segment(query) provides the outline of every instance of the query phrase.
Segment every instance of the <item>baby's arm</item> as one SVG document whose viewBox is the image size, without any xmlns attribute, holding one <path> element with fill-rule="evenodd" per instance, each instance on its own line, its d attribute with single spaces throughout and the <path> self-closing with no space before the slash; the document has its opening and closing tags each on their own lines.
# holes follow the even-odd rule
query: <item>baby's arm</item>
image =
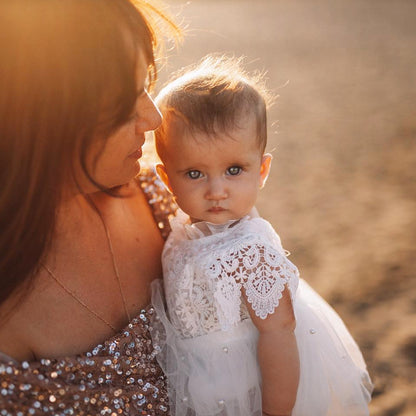
<svg viewBox="0 0 416 416">
<path fill-rule="evenodd" d="M 258 350 L 258 358 L 260 366 L 262 378 L 262 398 L 263 414 L 277 416 L 290 415 L 295 403 L 299 379 L 299 360 L 297 346 L 294 331 L 296 323 L 289 290 L 286 286 L 279 301 L 279 305 L 273 313 L 262 319 L 256 315 L 248 301 L 246 302 L 253 322 L 259 331 Z"/>
</svg>

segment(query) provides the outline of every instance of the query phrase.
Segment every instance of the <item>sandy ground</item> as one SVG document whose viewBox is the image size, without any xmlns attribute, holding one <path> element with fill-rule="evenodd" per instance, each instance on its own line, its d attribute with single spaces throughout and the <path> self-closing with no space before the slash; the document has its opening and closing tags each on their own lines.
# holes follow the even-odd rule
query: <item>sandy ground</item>
<svg viewBox="0 0 416 416">
<path fill-rule="evenodd" d="M 258 203 L 259 210 L 275 226 L 303 277 L 337 309 L 361 347 L 375 385 L 371 414 L 375 416 L 416 415 L 416 137 L 416 1 L 412 0 L 255 0 L 196 0 L 187 2 L 170 0 L 173 11 L 187 28 L 184 42 L 178 51 L 169 51 L 170 56 L 161 73 L 161 84 L 173 70 L 196 61 L 207 53 L 219 52 L 246 57 L 246 69 L 267 71 L 268 87 L 280 96 L 270 113 L 269 148 L 274 154 L 272 173 Z"/>
</svg>

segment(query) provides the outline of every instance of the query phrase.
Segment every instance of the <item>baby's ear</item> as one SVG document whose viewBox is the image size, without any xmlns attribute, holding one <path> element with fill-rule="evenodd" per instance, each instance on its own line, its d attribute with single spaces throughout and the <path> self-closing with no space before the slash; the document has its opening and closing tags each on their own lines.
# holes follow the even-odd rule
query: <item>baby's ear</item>
<svg viewBox="0 0 416 416">
<path fill-rule="evenodd" d="M 169 180 L 165 166 L 162 164 L 156 164 L 156 171 L 158 175 L 162 181 L 169 192 L 172 193 L 172 188 L 171 188 Z"/>
<path fill-rule="evenodd" d="M 268 153 L 267 153 L 262 156 L 262 160 L 260 170 L 260 188 L 262 188 L 265 184 L 269 174 L 272 160 L 272 155 Z"/>
</svg>

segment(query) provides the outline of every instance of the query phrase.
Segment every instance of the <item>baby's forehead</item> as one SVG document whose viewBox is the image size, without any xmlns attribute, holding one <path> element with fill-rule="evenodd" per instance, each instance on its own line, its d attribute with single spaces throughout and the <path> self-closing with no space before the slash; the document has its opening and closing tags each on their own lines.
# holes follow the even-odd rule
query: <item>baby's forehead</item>
<svg viewBox="0 0 416 416">
<path fill-rule="evenodd" d="M 216 134 L 206 134 L 205 132 L 190 131 L 179 136 L 171 138 L 168 142 L 166 148 L 166 159 L 175 160 L 178 167 L 191 165 L 195 168 L 222 167 L 235 164 L 244 165 L 248 165 L 261 158 L 262 153 L 255 136 L 251 134 L 238 135 L 232 134 L 235 132 L 220 131 Z"/>
<path fill-rule="evenodd" d="M 167 140 L 179 141 L 182 146 L 197 147 L 205 149 L 216 148 L 221 148 L 234 149 L 237 151 L 242 148 L 246 151 L 255 151 L 260 150 L 256 134 L 252 130 L 238 129 L 219 129 L 213 132 L 209 132 L 193 128 L 186 127 L 182 129 L 180 134 L 174 134 Z"/>
<path fill-rule="evenodd" d="M 255 116 L 246 114 L 237 118 L 231 123 L 225 124 L 213 119 L 206 123 L 193 123 L 180 113 L 171 113 L 163 119 L 163 123 L 170 139 L 186 136 L 189 139 L 193 139 L 194 141 L 211 142 L 233 140 L 244 137 L 248 140 L 257 141 L 257 122 Z"/>
<path fill-rule="evenodd" d="M 216 152 L 221 158 L 221 153 L 217 153 L 218 149 L 222 149 L 225 153 L 230 154 L 230 152 L 235 154 L 248 153 L 256 156 L 264 152 L 264 147 L 258 131 L 257 120 L 255 116 L 247 114 L 243 117 L 236 119 L 234 123 L 223 124 L 209 118 L 209 124 L 199 123 L 193 123 L 186 117 L 170 108 L 171 111 L 162 111 L 164 117 L 161 128 L 156 132 L 156 145 L 159 156 L 162 160 L 181 157 L 185 158 L 185 152 L 190 159 L 193 153 L 200 155 L 202 153 Z"/>
</svg>

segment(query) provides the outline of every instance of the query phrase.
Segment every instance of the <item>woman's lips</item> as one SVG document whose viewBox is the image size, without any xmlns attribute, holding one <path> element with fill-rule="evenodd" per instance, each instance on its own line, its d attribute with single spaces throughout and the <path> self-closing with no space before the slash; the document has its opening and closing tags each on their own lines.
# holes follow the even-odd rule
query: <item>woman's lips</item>
<svg viewBox="0 0 416 416">
<path fill-rule="evenodd" d="M 135 151 L 130 154 L 129 153 L 129 157 L 137 160 L 138 159 L 142 157 L 142 150 L 141 148 Z"/>
</svg>

